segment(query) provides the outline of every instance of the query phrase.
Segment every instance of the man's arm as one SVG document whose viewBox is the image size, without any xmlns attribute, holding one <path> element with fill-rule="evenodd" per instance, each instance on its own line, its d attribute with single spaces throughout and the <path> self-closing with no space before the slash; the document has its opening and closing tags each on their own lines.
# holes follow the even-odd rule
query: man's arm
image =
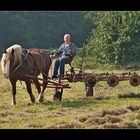
<svg viewBox="0 0 140 140">
<path fill-rule="evenodd" d="M 64 45 L 63 43 L 58 50 L 57 50 L 55 55 L 57 56 L 55 57 L 59 57 L 63 52 L 63 49 Z"/>
</svg>

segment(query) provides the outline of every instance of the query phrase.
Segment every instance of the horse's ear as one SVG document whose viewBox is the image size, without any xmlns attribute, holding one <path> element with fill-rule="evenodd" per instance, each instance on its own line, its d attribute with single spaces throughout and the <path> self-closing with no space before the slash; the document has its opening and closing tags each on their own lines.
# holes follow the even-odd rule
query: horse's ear
<svg viewBox="0 0 140 140">
<path fill-rule="evenodd" d="M 3 53 L 7 53 L 6 48 L 4 48 L 3 51 Z"/>
<path fill-rule="evenodd" d="M 14 54 L 14 49 L 12 47 L 12 54 Z"/>
</svg>

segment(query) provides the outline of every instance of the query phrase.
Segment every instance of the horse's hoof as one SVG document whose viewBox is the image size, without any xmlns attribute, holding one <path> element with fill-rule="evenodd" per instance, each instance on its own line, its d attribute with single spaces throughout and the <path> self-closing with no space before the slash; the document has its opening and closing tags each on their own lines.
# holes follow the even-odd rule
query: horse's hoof
<svg viewBox="0 0 140 140">
<path fill-rule="evenodd" d="M 35 102 L 35 100 L 31 102 L 34 104 Z"/>
<path fill-rule="evenodd" d="M 43 100 L 44 96 L 40 94 L 39 95 L 38 100 L 39 102 L 43 102 Z"/>
<path fill-rule="evenodd" d="M 43 102 L 43 97 L 38 97 L 38 101 L 41 102 Z"/>
<path fill-rule="evenodd" d="M 35 97 L 33 97 L 31 101 L 33 102 L 31 103 L 35 103 Z"/>
<path fill-rule="evenodd" d="M 11 105 L 13 106 L 17 104 L 12 102 Z"/>
<path fill-rule="evenodd" d="M 41 104 L 43 101 L 43 99 L 38 99 L 38 100 Z"/>
</svg>

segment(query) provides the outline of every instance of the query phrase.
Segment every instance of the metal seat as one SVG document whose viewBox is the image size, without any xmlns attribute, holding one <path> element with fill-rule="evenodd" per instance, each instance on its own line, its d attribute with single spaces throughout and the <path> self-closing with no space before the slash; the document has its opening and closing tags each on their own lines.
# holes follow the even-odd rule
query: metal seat
<svg viewBox="0 0 140 140">
<path fill-rule="evenodd" d="M 72 66 L 72 60 L 69 61 L 64 64 L 69 64 L 71 68 Z"/>
</svg>

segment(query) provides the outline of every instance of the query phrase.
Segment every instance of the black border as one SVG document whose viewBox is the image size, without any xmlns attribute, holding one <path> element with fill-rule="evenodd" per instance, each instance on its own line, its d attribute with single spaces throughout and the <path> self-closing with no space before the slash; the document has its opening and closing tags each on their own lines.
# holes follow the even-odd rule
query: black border
<svg viewBox="0 0 140 140">
<path fill-rule="evenodd" d="M 53 0 L 43 0 L 45 1 L 39 0 L 41 1 L 33 0 L 12 0 L 6 1 L 8 0 L 3 1 L 0 5 L 0 10 L 3 11 L 125 11 L 134 10 L 139 11 L 140 7 L 138 1 L 134 1 L 127 0 L 129 1 L 123 0 L 125 1 L 113 0 L 108 1 L 104 0 Z M 140 133 L 139 130 L 133 129 L 1 129 L 0 131 L 1 137 L 5 139 L 7 137 L 11 139 L 26 139 L 30 138 L 39 139 L 73 139 L 96 139 L 119 139 L 117 138 L 126 139 L 128 136 L 130 139 L 131 135 L 134 140 L 137 136 L 136 135 Z"/>
<path fill-rule="evenodd" d="M 140 10 L 140 8 L 138 0 L 117 0 L 3 0 L 0 4 L 0 10 L 3 11 L 123 11 L 136 10 L 136 11 Z"/>
<path fill-rule="evenodd" d="M 113 139 L 126 139 L 131 138 L 135 139 L 139 136 L 140 130 L 136 129 L 2 129 L 0 130 L 1 136 L 2 138 L 6 139 L 7 137 L 11 139 L 47 139 L 51 139 L 59 140 L 57 139 L 63 140 L 67 139 L 72 140 L 74 139 L 79 140 L 84 139 L 88 140 L 95 139 L 105 139 L 103 140 L 108 139 L 106 140 Z"/>
</svg>

